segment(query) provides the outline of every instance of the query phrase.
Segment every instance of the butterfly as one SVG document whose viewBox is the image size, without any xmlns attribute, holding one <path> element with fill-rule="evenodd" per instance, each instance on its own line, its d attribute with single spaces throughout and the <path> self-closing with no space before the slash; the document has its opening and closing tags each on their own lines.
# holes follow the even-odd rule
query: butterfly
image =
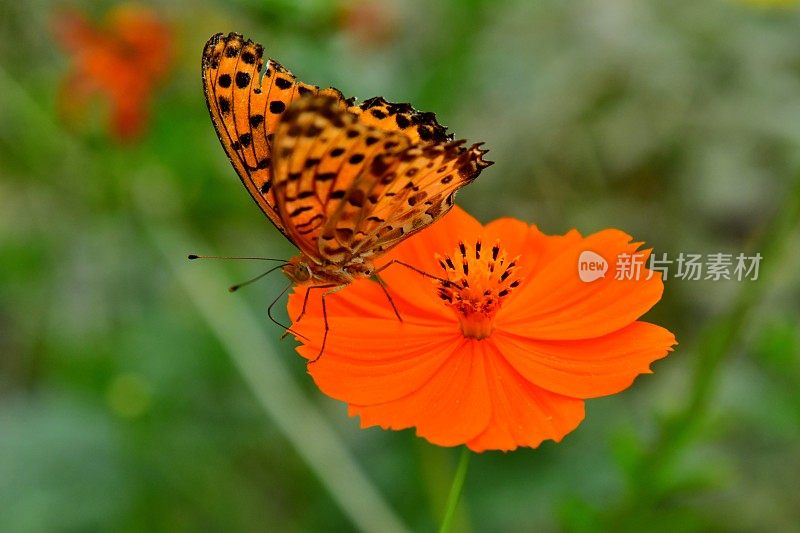
<svg viewBox="0 0 800 533">
<path fill-rule="evenodd" d="M 202 59 L 202 78 L 207 104 L 216 133 L 242 183 L 267 217 L 300 252 L 281 268 L 295 286 L 311 288 L 338 290 L 357 279 L 378 274 L 373 262 L 392 247 L 441 218 L 453 205 L 455 192 L 475 179 L 492 162 L 484 160 L 480 143 L 465 148 L 465 140 L 454 140 L 432 113 L 416 111 L 409 103 L 390 103 L 381 97 L 370 98 L 359 105 L 335 88 L 321 88 L 298 81 L 291 72 L 272 59 L 263 60 L 263 47 L 237 33 L 213 35 L 205 46 Z"/>
</svg>

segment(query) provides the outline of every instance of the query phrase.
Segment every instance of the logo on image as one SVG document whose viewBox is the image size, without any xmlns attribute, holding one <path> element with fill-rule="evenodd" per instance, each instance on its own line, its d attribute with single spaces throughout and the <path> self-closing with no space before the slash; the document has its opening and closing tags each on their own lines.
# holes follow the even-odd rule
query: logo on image
<svg viewBox="0 0 800 533">
<path fill-rule="evenodd" d="M 578 259 L 578 273 L 581 281 L 588 283 L 605 277 L 608 267 L 608 262 L 600 255 L 592 251 L 582 251 Z"/>
</svg>

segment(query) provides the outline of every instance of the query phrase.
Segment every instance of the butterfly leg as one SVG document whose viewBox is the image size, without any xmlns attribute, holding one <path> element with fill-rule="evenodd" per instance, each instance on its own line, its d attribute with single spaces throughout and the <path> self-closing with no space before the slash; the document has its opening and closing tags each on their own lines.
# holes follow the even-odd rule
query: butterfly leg
<svg viewBox="0 0 800 533">
<path fill-rule="evenodd" d="M 389 302 L 398 320 L 401 322 L 403 321 L 401 316 L 388 290 L 388 287 L 385 281 L 377 274 L 374 275 L 378 283 L 381 287 Z"/>
<path fill-rule="evenodd" d="M 348 285 L 341 285 L 330 289 L 324 293 L 321 298 L 322 306 L 322 311 L 324 323 L 324 331 L 322 345 L 320 351 L 316 357 L 307 364 L 312 364 L 318 361 L 323 356 L 329 330 L 329 325 L 327 315 L 326 297 L 341 290 Z"/>
<path fill-rule="evenodd" d="M 295 323 L 299 322 L 304 316 L 306 312 L 308 300 L 309 300 L 310 291 L 313 289 L 327 289 L 335 286 L 333 285 L 320 285 L 314 286 L 307 287 L 306 294 L 305 292 L 304 298 L 303 305 L 300 313 L 295 321 Z"/>
<path fill-rule="evenodd" d="M 279 326 L 285 330 L 284 335 L 291 333 L 291 334 L 296 335 L 304 339 L 308 340 L 308 338 L 292 329 L 289 327 L 284 325 L 273 317 L 272 310 L 275 305 L 292 286 L 293 284 L 291 283 L 285 287 L 270 304 L 267 309 L 267 314 L 270 320 L 275 324 Z"/>
<path fill-rule="evenodd" d="M 402 261 L 394 259 L 387 263 L 376 270 L 373 274 L 377 276 L 380 272 L 395 264 L 405 267 L 427 278 L 435 280 L 445 284 L 452 283 L 447 280 L 436 276 L 435 276 Z"/>
</svg>

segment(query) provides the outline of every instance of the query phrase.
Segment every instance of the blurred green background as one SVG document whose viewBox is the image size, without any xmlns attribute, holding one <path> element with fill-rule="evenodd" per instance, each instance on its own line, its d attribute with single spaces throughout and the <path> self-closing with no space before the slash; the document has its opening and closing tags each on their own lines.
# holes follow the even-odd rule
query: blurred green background
<svg viewBox="0 0 800 533">
<path fill-rule="evenodd" d="M 680 346 L 624 394 L 588 402 L 586 421 L 560 444 L 474 456 L 456 526 L 461 531 L 800 531 L 800 12 L 794 2 L 662 0 L 450 0 L 434 3 L 421 0 L 252 0 L 151 3 L 172 28 L 175 50 L 170 72 L 155 89 L 151 118 L 141 139 L 123 144 L 109 135 L 105 101 L 98 97 L 77 123 L 59 112 L 59 92 L 72 60 L 53 35 L 53 21 L 63 3 L 1 1 L 0 48 L 0 531 L 243 531 L 436 530 L 458 452 L 431 446 L 408 432 L 361 431 L 343 406 L 316 391 L 290 341 L 266 317 L 266 306 L 285 285 L 278 275 L 231 296 L 225 287 L 260 272 L 258 264 L 186 262 L 187 252 L 289 257 L 293 251 L 247 196 L 214 136 L 200 85 L 200 52 L 214 32 L 238 31 L 257 41 L 301 79 L 363 98 L 379 95 L 432 111 L 460 137 L 485 142 L 496 164 L 457 197 L 461 205 L 485 222 L 507 214 L 538 224 L 547 233 L 620 227 L 661 253 L 761 252 L 764 258 L 757 282 L 667 280 L 664 300 L 646 317 L 676 332 Z M 68 4 L 98 22 L 116 3 L 87 1 Z"/>
</svg>

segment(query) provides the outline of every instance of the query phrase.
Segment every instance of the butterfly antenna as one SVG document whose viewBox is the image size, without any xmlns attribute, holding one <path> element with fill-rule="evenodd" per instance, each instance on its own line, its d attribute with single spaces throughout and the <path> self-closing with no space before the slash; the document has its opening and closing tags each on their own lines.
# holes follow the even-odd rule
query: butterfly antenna
<svg viewBox="0 0 800 533">
<path fill-rule="evenodd" d="M 250 260 L 273 261 L 279 261 L 286 263 L 284 259 L 271 258 L 259 257 L 251 257 L 229 256 L 211 256 L 203 255 L 189 254 L 188 257 L 189 260 L 204 259 L 218 259 L 241 260 Z"/>
<path fill-rule="evenodd" d="M 234 292 L 241 288 L 245 286 L 253 283 L 288 264 L 284 261 L 283 263 L 272 268 L 262 273 L 257 276 L 246 281 L 229 287 L 229 292 Z"/>
</svg>

